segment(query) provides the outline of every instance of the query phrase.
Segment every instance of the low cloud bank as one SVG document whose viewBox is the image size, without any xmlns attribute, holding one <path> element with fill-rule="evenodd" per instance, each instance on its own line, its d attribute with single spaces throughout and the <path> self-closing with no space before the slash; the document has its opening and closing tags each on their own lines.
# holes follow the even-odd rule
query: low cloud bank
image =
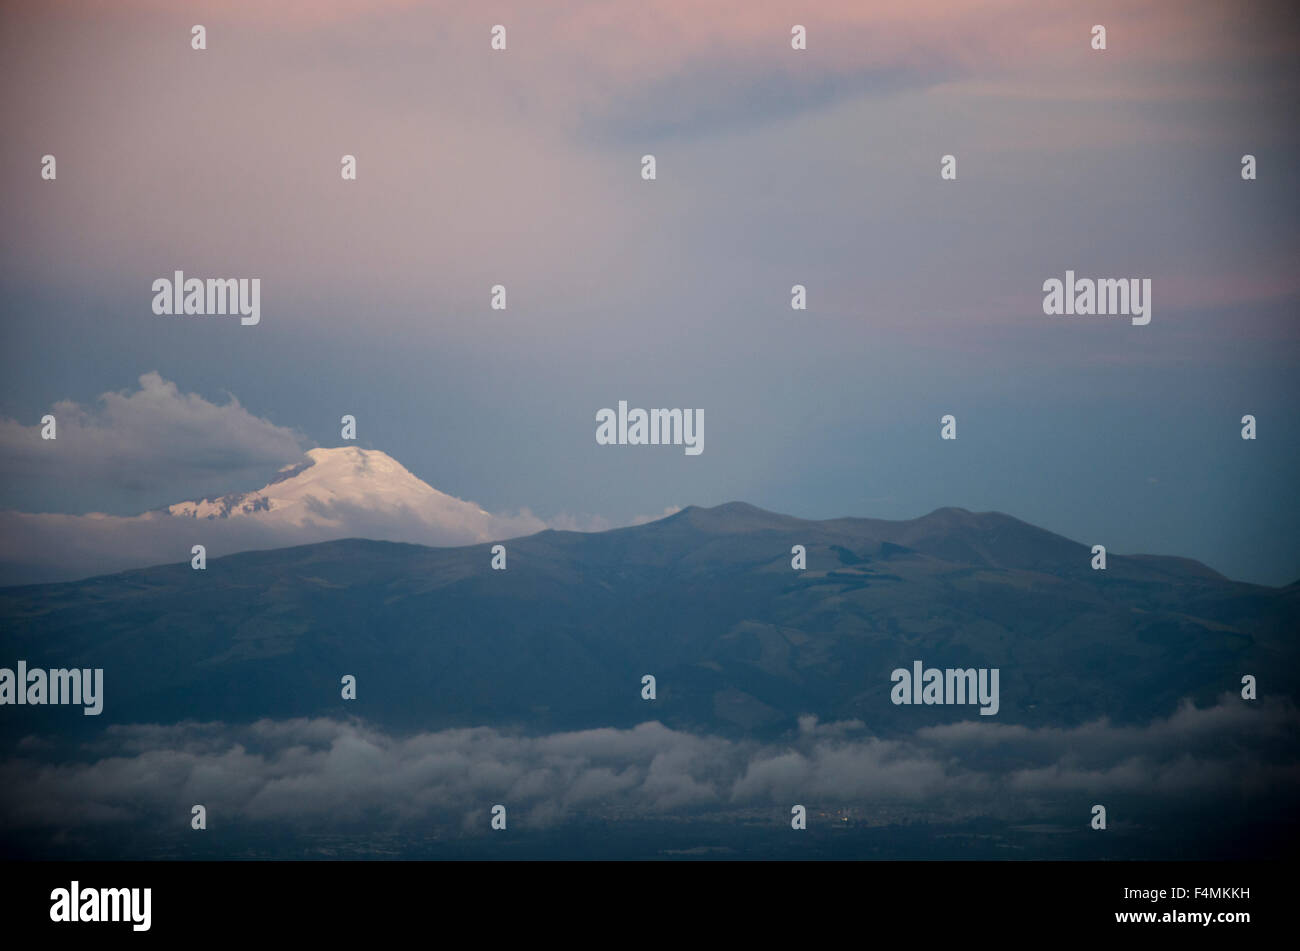
<svg viewBox="0 0 1300 951">
<path fill-rule="evenodd" d="M 988 816 L 1021 822 L 1040 812 L 1087 814 L 1092 803 L 1180 805 L 1230 800 L 1238 805 L 1291 798 L 1300 786 L 1300 763 L 1295 742 L 1300 715 L 1290 704 L 1225 697 L 1213 708 L 1185 704 L 1170 717 L 1141 726 L 1114 726 L 1103 720 L 1064 730 L 969 722 L 920 729 L 905 739 L 875 738 L 858 722 L 822 724 L 806 716 L 795 734 L 773 744 L 692 734 L 649 721 L 631 729 L 599 729 L 529 737 L 485 727 L 393 736 L 357 720 L 299 719 L 233 726 L 220 723 L 114 726 L 90 743 L 64 749 L 57 740 L 33 736 L 15 742 L 0 765 L 0 829 L 19 830 L 128 824 L 187 814 L 199 802 L 227 821 L 316 829 L 372 821 L 451 821 L 456 829 L 482 831 L 491 804 L 507 803 L 513 823 L 540 828 L 593 812 L 628 818 L 736 812 L 801 803 L 811 811 L 857 805 L 918 811 L 930 818 Z"/>
</svg>

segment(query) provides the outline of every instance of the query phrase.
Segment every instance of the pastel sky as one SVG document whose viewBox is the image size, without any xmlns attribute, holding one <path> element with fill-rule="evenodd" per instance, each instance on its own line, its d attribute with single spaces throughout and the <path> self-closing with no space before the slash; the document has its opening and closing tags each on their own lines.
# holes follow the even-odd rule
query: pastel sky
<svg viewBox="0 0 1300 951">
<path fill-rule="evenodd" d="M 339 416 L 356 415 L 361 446 L 385 450 L 434 487 L 492 510 L 623 522 L 673 506 L 741 500 L 803 517 L 913 517 L 945 505 L 1005 512 L 1092 545 L 1198 558 L 1231 577 L 1278 585 L 1300 579 L 1297 207 L 1297 20 L 1292 4 L 1213 2 L 740 2 L 135 2 L 6 4 L 0 14 L 5 134 L 0 140 L 0 508 L 37 512 L 129 514 L 201 494 L 255 488 L 309 446 L 339 446 Z M 153 316 L 151 283 L 179 268 L 189 276 L 262 278 L 262 324 Z M 1152 279 L 1152 323 L 1044 316 L 1042 283 L 1070 269 L 1083 276 Z M 705 410 L 706 449 L 596 446 L 594 412 L 619 402 Z M 39 418 L 57 405 L 96 434 L 52 457 L 32 440 Z M 489 310 L 489 287 L 507 285 L 509 310 Z M 793 283 L 808 286 L 808 311 L 789 309 Z M 957 416 L 958 440 L 940 441 L 939 418 Z M 357 156 L 358 181 L 340 180 L 342 155 Z M 957 156 L 957 181 L 940 180 L 941 155 Z M 509 49 L 493 53 L 488 31 L 505 24 Z M 807 26 L 808 50 L 790 49 L 791 25 Z M 58 180 L 40 180 L 42 155 L 56 155 Z M 1244 153 L 1258 157 L 1258 181 L 1241 180 Z M 1258 418 L 1258 440 L 1240 439 L 1242 415 Z M 657 156 L 657 181 L 639 177 L 644 153 Z M 1092 25 L 1106 25 L 1108 49 L 1090 49 Z M 207 50 L 190 49 L 194 23 L 207 27 Z"/>
</svg>

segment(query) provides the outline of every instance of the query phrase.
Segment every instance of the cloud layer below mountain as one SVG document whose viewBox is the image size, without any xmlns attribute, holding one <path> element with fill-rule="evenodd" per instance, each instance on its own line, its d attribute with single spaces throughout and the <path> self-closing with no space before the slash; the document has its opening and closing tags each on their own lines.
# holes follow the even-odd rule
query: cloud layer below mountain
<svg viewBox="0 0 1300 951">
<path fill-rule="evenodd" d="M 1291 737 L 1300 723 L 1300 713 L 1285 703 L 1245 701 L 1227 694 L 1212 708 L 1184 704 L 1172 716 L 1137 727 L 1116 727 L 1103 720 L 1068 729 L 1037 729 L 969 721 L 918 730 L 906 739 L 879 739 L 858 721 L 823 724 L 804 717 L 796 734 L 768 743 L 679 732 L 652 721 L 630 729 L 600 729 L 535 736 L 512 734 L 485 727 L 395 736 L 351 719 L 263 720 L 241 728 L 218 723 L 116 726 L 72 752 L 35 736 L 16 741 L 14 754 L 0 765 L 0 809 L 8 829 L 126 824 L 188 813 L 190 803 L 201 802 L 224 823 L 279 823 L 302 829 L 335 828 L 354 822 L 436 820 L 465 831 L 484 831 L 489 807 L 502 802 L 520 827 L 547 827 L 593 810 L 635 817 L 741 812 L 805 804 L 810 811 L 870 803 L 874 808 L 913 809 L 954 820 L 980 815 L 1016 823 L 1063 813 L 1087 821 L 1093 803 L 1104 802 L 1116 815 L 1221 802 L 1263 804 L 1296 787 L 1300 774 Z"/>
</svg>

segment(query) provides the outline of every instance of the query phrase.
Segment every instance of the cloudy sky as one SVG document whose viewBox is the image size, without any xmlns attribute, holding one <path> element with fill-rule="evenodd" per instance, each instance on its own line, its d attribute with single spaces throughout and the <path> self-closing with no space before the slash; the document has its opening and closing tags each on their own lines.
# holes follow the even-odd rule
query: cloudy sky
<svg viewBox="0 0 1300 951">
<path fill-rule="evenodd" d="M 128 515 L 185 498 L 255 488 L 309 446 L 339 446 L 339 416 L 356 415 L 360 445 L 385 450 L 434 487 L 494 511 L 624 521 L 671 506 L 740 500 L 805 517 L 913 517 L 944 505 L 1001 511 L 1112 551 L 1186 554 L 1240 579 L 1276 584 L 1300 579 L 1297 280 L 1295 15 L 1284 5 L 1188 0 L 1046 4 L 1027 0 L 879 3 L 648 0 L 643 3 L 237 2 L 178 4 L 124 0 L 110 4 L 8 3 L 0 13 L 5 133 L 0 139 L 0 361 L 0 509 Z M 179 268 L 191 276 L 262 278 L 262 323 L 153 316 L 151 283 Z M 1041 284 L 1065 273 L 1153 280 L 1152 323 L 1044 317 Z M 706 449 L 596 446 L 594 413 L 618 402 L 705 410 Z M 56 444 L 34 435 L 45 412 L 61 419 Z M 489 287 L 507 285 L 509 310 L 489 310 Z M 939 416 L 957 416 L 958 440 L 939 440 Z M 940 156 L 957 156 L 958 181 L 940 181 Z M 808 286 L 808 311 L 788 307 L 793 283 Z M 488 48 L 494 23 L 508 27 L 508 51 Z M 1240 417 L 1257 416 L 1259 439 L 1240 440 Z M 340 180 L 342 155 L 357 156 L 358 181 Z M 656 155 L 658 180 L 640 180 L 640 157 Z M 808 50 L 789 48 L 793 23 L 807 26 Z M 1258 157 L 1258 181 L 1240 179 L 1244 153 Z M 42 155 L 56 155 L 58 180 L 40 180 Z M 1089 48 L 1094 23 L 1107 26 L 1108 50 Z M 189 48 L 193 24 L 207 26 L 207 50 Z"/>
</svg>

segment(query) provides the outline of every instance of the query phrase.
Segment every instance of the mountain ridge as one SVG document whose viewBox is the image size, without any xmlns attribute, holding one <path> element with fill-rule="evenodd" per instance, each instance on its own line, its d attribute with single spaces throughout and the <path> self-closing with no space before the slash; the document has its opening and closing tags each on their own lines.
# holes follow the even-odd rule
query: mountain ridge
<svg viewBox="0 0 1300 951">
<path fill-rule="evenodd" d="M 1122 724 L 1171 714 L 1184 698 L 1207 704 L 1239 688 L 1242 674 L 1267 672 L 1270 691 L 1300 700 L 1295 633 L 1300 615 L 1300 588 L 1271 588 L 1230 581 L 1189 562 L 1115 554 L 1104 572 L 1090 569 L 1090 549 L 1005 516 L 942 512 L 935 519 L 806 521 L 732 503 L 603 533 L 545 531 L 505 541 L 507 570 L 492 569 L 491 542 L 448 548 L 364 539 L 344 539 L 228 555 L 193 571 L 187 561 L 78 581 L 0 589 L 0 640 L 8 657 L 44 667 L 103 667 L 112 686 L 104 716 L 60 725 L 75 731 L 114 723 L 357 715 L 400 730 L 489 724 L 528 731 L 634 725 L 650 716 L 676 728 L 762 733 L 791 729 L 801 715 L 866 721 L 883 733 L 979 716 L 965 707 L 901 707 L 890 703 L 890 671 L 921 659 L 926 665 L 999 668 L 1002 672 L 1000 723 L 1061 726 L 1103 717 Z M 337 686 L 343 673 L 357 675 L 362 703 L 341 702 Z M 11 709 L 0 731 L 22 730 L 41 708 Z M 641 676 L 656 675 L 660 692 L 652 708 L 639 698 Z M 791 547 L 805 545 L 807 568 L 793 569 Z M 1012 550 L 1018 540 L 1031 546 L 1022 557 Z"/>
<path fill-rule="evenodd" d="M 670 515 L 650 522 L 592 532 L 550 528 L 520 536 L 443 546 L 358 536 L 254 550 L 261 553 L 334 545 L 349 541 L 371 541 L 441 551 L 484 547 L 496 543 L 514 542 L 521 538 L 604 535 L 640 532 L 652 526 L 674 526 L 682 524 L 713 534 L 749 534 L 759 531 L 793 531 L 800 527 L 840 529 L 867 527 L 882 542 L 932 555 L 936 547 L 928 544 L 923 530 L 959 524 L 963 530 L 987 531 L 995 527 L 1008 527 L 1050 540 L 1072 556 L 1079 553 L 1086 568 L 1090 552 L 1089 546 L 999 511 L 976 512 L 948 505 L 910 519 L 890 520 L 859 516 L 839 516 L 826 519 L 808 519 L 774 512 L 737 500 L 710 507 L 689 505 Z M 1183 568 L 1185 572 L 1234 584 L 1281 590 L 1300 585 L 1300 579 L 1288 586 L 1270 586 L 1230 579 L 1196 559 L 1180 556 L 1145 553 L 1123 554 L 1108 552 L 1108 561 Z M 166 562 L 68 581 L 2 586 L 0 589 L 38 587 L 42 584 L 70 584 L 165 567 Z M 209 560 L 213 562 L 255 552 L 234 552 Z M 1031 567 L 986 563 L 988 567 Z M 978 555 L 978 548 L 965 553 Z M 960 553 L 946 552 L 955 557 Z"/>
</svg>

